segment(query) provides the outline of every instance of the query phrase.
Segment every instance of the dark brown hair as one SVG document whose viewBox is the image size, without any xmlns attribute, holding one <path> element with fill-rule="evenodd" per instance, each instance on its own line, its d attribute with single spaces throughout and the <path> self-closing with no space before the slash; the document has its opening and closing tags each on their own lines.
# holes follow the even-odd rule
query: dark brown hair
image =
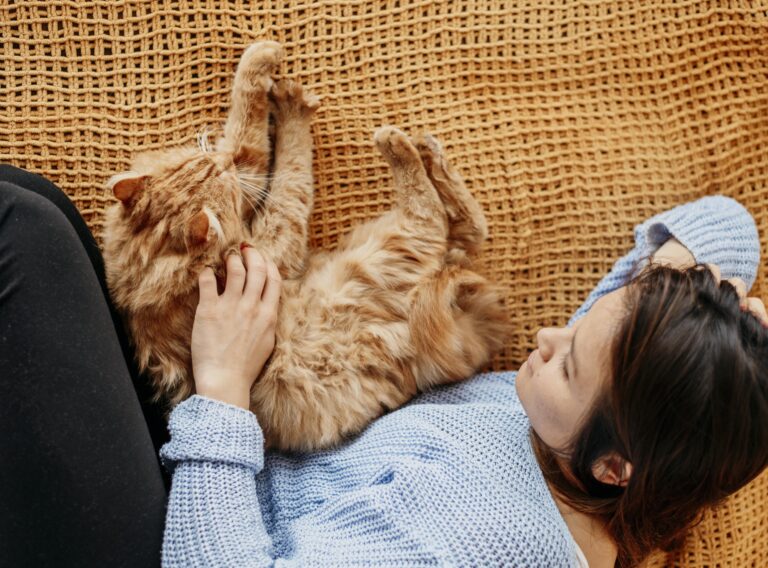
<svg viewBox="0 0 768 568">
<path fill-rule="evenodd" d="M 717 504 L 753 479 L 768 465 L 768 334 L 756 316 L 741 310 L 736 289 L 727 281 L 718 282 L 707 268 L 700 265 L 683 271 L 657 265 L 644 271 L 628 284 L 625 299 L 626 315 L 620 323 L 609 351 L 611 375 L 564 452 L 553 451 L 531 430 L 533 446 L 546 479 L 563 500 L 577 510 L 599 518 L 618 547 L 617 567 L 636 566 L 654 549 L 672 550 L 681 544 L 687 531 L 700 521 L 706 508 Z M 632 472 L 626 487 L 600 483 L 591 473 L 594 461 L 612 451 L 632 464 Z"/>
</svg>

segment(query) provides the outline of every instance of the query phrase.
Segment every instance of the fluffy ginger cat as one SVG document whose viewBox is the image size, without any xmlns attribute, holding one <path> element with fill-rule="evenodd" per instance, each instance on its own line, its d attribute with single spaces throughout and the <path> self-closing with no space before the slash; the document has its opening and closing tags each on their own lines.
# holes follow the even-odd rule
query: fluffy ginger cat
<svg viewBox="0 0 768 568">
<path fill-rule="evenodd" d="M 307 254 L 308 220 L 313 201 L 311 117 L 319 102 L 293 81 L 272 81 L 283 51 L 278 43 L 261 41 L 245 50 L 235 74 L 230 112 L 217 147 L 192 147 L 137 155 L 131 171 L 113 176 L 107 184 L 119 201 L 108 210 L 104 234 L 104 251 L 109 289 L 134 341 L 139 368 L 151 376 L 157 400 L 165 399 L 171 407 L 194 393 L 190 351 L 191 331 L 198 300 L 197 276 L 204 266 L 213 266 L 218 278 L 225 278 L 225 257 L 244 241 L 277 261 L 283 280 L 274 352 L 251 390 L 251 407 L 263 429 L 267 447 L 299 451 L 329 447 L 356 433 L 384 412 L 397 408 L 426 388 L 464 379 L 487 362 L 505 340 L 508 319 L 499 290 L 468 267 L 488 233 L 483 213 L 433 138 L 426 136 L 414 142 L 396 128 L 384 127 L 375 133 L 375 144 L 391 167 L 395 192 L 395 208 L 380 218 L 357 227 L 334 250 Z M 274 120 L 274 149 L 270 140 L 270 112 Z"/>
</svg>

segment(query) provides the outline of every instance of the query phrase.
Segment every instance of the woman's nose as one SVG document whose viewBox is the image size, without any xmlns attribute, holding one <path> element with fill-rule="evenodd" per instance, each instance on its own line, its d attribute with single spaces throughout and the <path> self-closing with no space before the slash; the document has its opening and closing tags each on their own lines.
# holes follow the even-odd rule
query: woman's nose
<svg viewBox="0 0 768 568">
<path fill-rule="evenodd" d="M 545 362 L 549 360 L 556 352 L 560 344 L 568 341 L 568 335 L 572 332 L 567 328 L 558 328 L 550 327 L 540 329 L 537 333 L 537 342 L 540 355 Z"/>
</svg>

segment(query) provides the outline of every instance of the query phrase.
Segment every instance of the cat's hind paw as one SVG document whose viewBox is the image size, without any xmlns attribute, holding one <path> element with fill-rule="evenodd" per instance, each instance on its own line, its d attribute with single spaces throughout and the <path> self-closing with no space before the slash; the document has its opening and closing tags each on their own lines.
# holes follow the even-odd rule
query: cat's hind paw
<svg viewBox="0 0 768 568">
<path fill-rule="evenodd" d="M 426 151 L 434 155 L 442 155 L 443 151 L 442 144 L 435 137 L 430 134 L 425 132 L 418 135 L 413 138 L 413 144 L 421 151 Z"/>
<path fill-rule="evenodd" d="M 444 161 L 443 148 L 439 141 L 428 133 L 422 133 L 413 138 L 413 142 L 418 151 L 427 172 L 431 172 L 436 167 L 442 170 L 446 170 Z"/>
<path fill-rule="evenodd" d="M 377 147 L 384 157 L 390 164 L 410 162 L 414 160 L 421 160 L 418 152 L 407 135 L 399 129 L 392 126 L 384 126 L 377 129 L 374 134 L 374 141 Z"/>
</svg>

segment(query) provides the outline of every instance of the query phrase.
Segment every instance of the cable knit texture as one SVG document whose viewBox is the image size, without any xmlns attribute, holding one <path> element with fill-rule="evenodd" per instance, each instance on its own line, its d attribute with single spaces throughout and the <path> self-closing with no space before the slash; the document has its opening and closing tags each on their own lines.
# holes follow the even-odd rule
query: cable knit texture
<svg viewBox="0 0 768 568">
<path fill-rule="evenodd" d="M 262 432 L 253 413 L 197 394 L 175 407 L 170 419 L 171 440 L 160 449 L 163 463 L 173 474 L 162 554 L 163 566 L 499 566 L 576 566 L 575 544 L 553 500 L 533 454 L 529 436 L 530 424 L 515 391 L 516 372 L 484 373 L 464 382 L 423 394 L 404 407 L 377 420 L 360 435 L 334 450 L 302 455 L 264 454 Z M 716 196 L 680 206 L 649 219 L 635 229 L 635 248 L 613 266 L 568 324 L 581 317 L 598 297 L 622 285 L 669 236 L 677 237 L 699 261 L 719 264 L 724 278 L 739 276 L 752 286 L 759 260 L 758 234 L 753 220 L 743 207 L 732 199 Z"/>
</svg>

